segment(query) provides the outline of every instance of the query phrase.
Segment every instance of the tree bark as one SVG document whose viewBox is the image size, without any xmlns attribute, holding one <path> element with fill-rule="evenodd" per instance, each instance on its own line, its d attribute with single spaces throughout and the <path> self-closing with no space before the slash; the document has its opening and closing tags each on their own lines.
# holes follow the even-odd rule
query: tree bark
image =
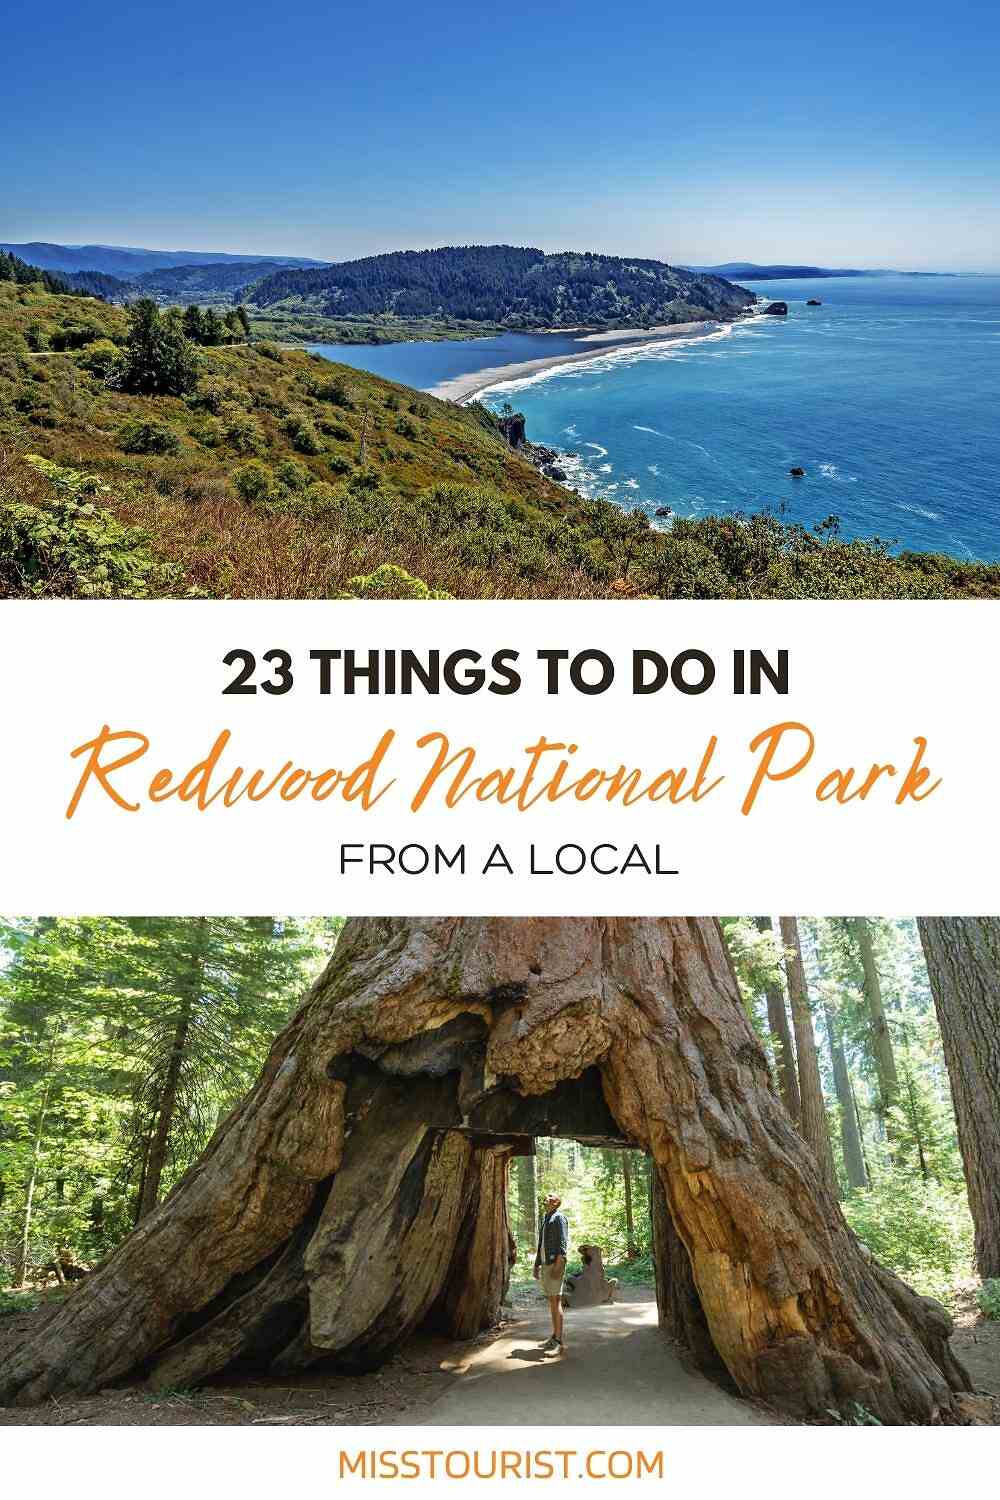
<svg viewBox="0 0 1000 1500">
<path fill-rule="evenodd" d="M 775 980 L 766 984 L 765 989 L 769 1028 L 774 1049 L 778 1088 L 786 1108 L 794 1122 L 799 1126 L 801 1119 L 801 1104 L 797 1073 L 797 1065 L 784 994 L 779 981 Z M 760 931 L 766 933 L 774 932 L 771 917 L 756 917 L 755 922 Z"/>
<path fill-rule="evenodd" d="M 829 1004 L 824 1004 L 824 1017 L 832 1063 L 832 1070 L 839 1111 L 842 1153 L 849 1189 L 864 1189 L 868 1181 L 849 1070 L 837 1021 Z"/>
<path fill-rule="evenodd" d="M 184 1059 L 202 975 L 202 966 L 207 940 L 207 918 L 200 918 L 197 925 L 198 936 L 191 957 L 191 971 L 186 988 L 180 997 L 170 1052 L 157 1104 L 156 1117 L 143 1163 L 137 1222 L 146 1217 L 159 1201 L 161 1179 L 167 1159 L 170 1136 L 173 1126 Z"/>
<path fill-rule="evenodd" d="M 819 1416 L 859 1401 L 884 1422 L 929 1421 L 954 1414 L 953 1393 L 968 1383 L 948 1348 L 951 1320 L 937 1304 L 916 1296 L 864 1254 L 773 1088 L 767 1061 L 745 1014 L 719 926 L 713 919 L 427 919 L 355 919 L 346 924 L 334 959 L 279 1038 L 253 1091 L 222 1125 L 199 1161 L 122 1246 L 8 1361 L 0 1377 L 0 1401 L 30 1402 L 60 1391 L 92 1390 L 150 1366 L 154 1385 L 174 1384 L 182 1345 L 190 1357 L 229 1328 L 221 1369 L 240 1359 L 279 1369 L 326 1357 L 365 1368 L 387 1356 L 466 1274 L 460 1247 L 470 1219 L 474 1153 L 504 1148 L 495 1120 L 504 1118 L 508 1142 L 519 1110 L 529 1117 L 539 1097 L 576 1099 L 566 1080 L 593 1079 L 620 1137 L 650 1153 L 711 1342 L 739 1389 L 795 1415 Z M 503 1236 L 486 1226 L 487 1259 L 495 1264 Z"/>
<path fill-rule="evenodd" d="M 983 1279 L 1000 1278 L 1000 917 L 977 918 L 920 918 L 918 924 L 940 1027 L 975 1231 L 975 1249 L 978 1271 Z"/>
<path fill-rule="evenodd" d="M 886 1017 L 872 939 L 870 923 L 866 918 L 856 917 L 851 921 L 861 957 L 864 980 L 864 992 L 869 1016 L 874 1060 L 879 1087 L 879 1112 L 884 1122 L 898 1094 L 899 1083 L 891 1035 Z"/>
<path fill-rule="evenodd" d="M 797 919 L 783 916 L 780 920 L 781 936 L 786 955 L 786 971 L 795 1038 L 801 1105 L 800 1130 L 812 1150 L 824 1179 L 832 1191 L 836 1189 L 836 1179 L 819 1068 L 812 1014 L 804 971 Z"/>
</svg>

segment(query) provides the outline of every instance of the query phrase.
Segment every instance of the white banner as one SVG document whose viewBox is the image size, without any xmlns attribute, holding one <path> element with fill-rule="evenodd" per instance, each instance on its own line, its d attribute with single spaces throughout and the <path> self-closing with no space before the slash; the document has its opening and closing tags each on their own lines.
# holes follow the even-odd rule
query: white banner
<svg viewBox="0 0 1000 1500">
<path fill-rule="evenodd" d="M 459 914 L 703 914 L 752 909 L 809 913 L 982 914 L 1000 911 L 997 869 L 995 606 L 958 603 L 131 603 L 3 603 L 6 722 L 0 750 L 0 904 L 12 912 Z"/>
<path fill-rule="evenodd" d="M 810 1500 L 841 1500 L 846 1486 L 863 1500 L 903 1490 L 915 1500 L 933 1500 L 954 1488 L 957 1474 L 970 1490 L 987 1483 L 997 1464 L 996 1429 L 775 1426 L 700 1427 L 590 1426 L 464 1428 L 427 1426 L 307 1427 L 162 1427 L 137 1425 L 108 1428 L 4 1428 L 4 1466 L 16 1493 L 27 1493 L 38 1473 L 40 1445 L 44 1442 L 46 1494 L 65 1481 L 82 1500 L 133 1500 L 137 1472 L 147 1500 L 173 1500 L 179 1492 L 197 1497 L 225 1493 L 263 1500 L 287 1492 L 291 1475 L 297 1487 L 324 1495 L 363 1494 L 372 1481 L 407 1480 L 405 1492 L 435 1496 L 473 1486 L 492 1494 L 508 1484 L 530 1489 L 537 1481 L 556 1480 L 571 1494 L 592 1484 L 618 1495 L 718 1496 L 736 1492 L 750 1500 L 766 1500 L 795 1491 L 795 1470 L 807 1476 Z M 664 1397 L 664 1421 L 669 1424 L 669 1394 Z"/>
</svg>

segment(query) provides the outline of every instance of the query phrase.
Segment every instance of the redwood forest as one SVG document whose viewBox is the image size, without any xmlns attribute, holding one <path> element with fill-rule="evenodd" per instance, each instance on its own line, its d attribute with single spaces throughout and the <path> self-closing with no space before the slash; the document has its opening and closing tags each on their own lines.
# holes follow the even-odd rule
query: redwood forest
<svg viewBox="0 0 1000 1500">
<path fill-rule="evenodd" d="M 570 1223 L 569 1277 L 581 1273 L 580 1245 L 600 1249 L 611 1302 L 601 1317 L 648 1307 L 651 1326 L 692 1374 L 768 1420 L 876 1424 L 996 1421 L 1000 1402 L 1000 1086 L 1000 918 L 305 919 L 274 917 L 8 918 L 0 925 L 0 1403 L 12 1418 L 105 1398 L 206 1414 L 244 1379 L 350 1381 L 351 1403 L 320 1420 L 394 1420 L 371 1393 L 419 1347 L 440 1376 L 442 1349 L 482 1348 L 531 1312 L 540 1201 L 555 1192 Z"/>
</svg>

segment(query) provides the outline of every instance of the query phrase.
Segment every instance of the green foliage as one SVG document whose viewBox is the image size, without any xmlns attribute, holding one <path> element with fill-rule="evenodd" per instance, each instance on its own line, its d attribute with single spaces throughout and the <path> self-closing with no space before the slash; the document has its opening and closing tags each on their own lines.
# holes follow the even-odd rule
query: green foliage
<svg viewBox="0 0 1000 1500">
<path fill-rule="evenodd" d="M 240 455 L 247 456 L 263 452 L 266 447 L 266 442 L 259 420 L 232 401 L 222 404 L 219 415 L 222 434 L 228 446 Z"/>
<path fill-rule="evenodd" d="M 850 1225 L 875 1256 L 923 1294 L 946 1300 L 955 1282 L 971 1274 L 973 1247 L 973 1227 L 964 1190 L 924 1181 L 904 1172 L 896 1171 L 877 1176 L 869 1189 L 853 1193 L 844 1201 L 844 1213 Z"/>
<path fill-rule="evenodd" d="M 446 599 L 454 597 L 443 591 L 433 590 L 422 580 L 393 565 L 383 564 L 367 575 L 358 575 L 349 579 L 347 591 L 338 596 L 345 599 L 394 599 L 399 600 Z"/>
<path fill-rule="evenodd" d="M 977 1301 L 981 1312 L 984 1317 L 991 1320 L 1000 1320 L 1000 1279 L 987 1279 L 977 1292 Z"/>
<path fill-rule="evenodd" d="M 119 446 L 125 453 L 170 455 L 179 452 L 181 446 L 179 436 L 173 428 L 161 422 L 137 420 L 126 424 L 119 432 Z"/>
<path fill-rule="evenodd" d="M 104 378 L 114 369 L 120 357 L 121 351 L 114 342 L 106 338 L 98 338 L 86 346 L 79 355 L 77 362 L 80 366 L 95 375 Z"/>
<path fill-rule="evenodd" d="M 331 947 L 339 922 L 280 918 L 27 918 L 0 924 L 0 1093 L 4 1099 L 0 1138 L 0 1284 L 18 1284 L 61 1252 L 87 1267 L 122 1240 L 134 1221 L 144 1184 L 157 1172 L 155 1197 L 161 1197 L 205 1145 L 217 1123 L 249 1088 L 277 1031 Z M 169 1110 L 165 1154 L 156 1164 L 150 1142 L 164 1110 Z"/>
<path fill-rule="evenodd" d="M 241 498 L 249 503 L 266 503 L 274 501 L 279 496 L 279 487 L 271 468 L 258 460 L 252 460 L 233 471 L 231 478 L 232 485 Z"/>
<path fill-rule="evenodd" d="M 96 476 L 60 466 L 36 455 L 27 455 L 26 464 L 46 483 L 48 495 L 42 504 L 21 500 L 9 493 L 6 482 L 0 488 L 0 595 L 55 596 L 78 598 L 141 598 L 183 592 L 178 566 L 158 560 L 151 549 L 151 539 L 145 532 L 124 525 L 97 503 L 109 490 Z"/>
<path fill-rule="evenodd" d="M 184 334 L 186 314 L 138 306 L 130 310 L 48 292 L 42 285 L 0 280 L 0 439 L 23 451 L 25 427 L 36 430 L 31 445 L 61 465 L 100 474 L 109 488 L 94 499 L 129 527 L 141 521 L 197 588 L 221 595 L 332 597 L 385 561 L 455 597 L 874 598 L 1000 597 L 1000 566 L 915 554 L 893 555 L 881 541 L 845 542 L 827 522 L 819 534 L 771 515 L 673 518 L 666 530 L 609 502 L 590 501 L 547 479 L 523 454 L 510 451 L 495 415 L 478 405 L 460 408 L 299 352 L 240 342 L 242 325 L 226 310 L 221 344 L 199 346 Z M 298 502 L 306 492 L 279 479 L 256 518 L 235 519 L 220 506 L 236 462 L 260 457 L 274 476 L 286 459 L 304 462 L 314 480 L 347 479 L 343 503 L 314 510 Z M 177 450 L 131 454 L 129 490 L 122 490 L 116 434 L 131 423 L 157 423 L 177 433 Z M 53 352 L 51 345 L 71 326 L 101 334 L 76 352 Z"/>
<path fill-rule="evenodd" d="M 151 299 L 141 298 L 128 309 L 129 330 L 119 374 L 121 390 L 144 395 L 181 396 L 194 390 L 198 379 L 198 366 L 193 346 L 175 321 L 162 314 Z"/>
<path fill-rule="evenodd" d="M 274 269 L 247 290 L 245 299 L 260 309 L 303 305 L 334 318 L 373 318 L 391 308 L 395 318 L 454 319 L 516 327 L 646 325 L 737 313 L 750 300 L 748 294 L 716 275 L 686 271 L 654 260 L 636 260 L 590 253 L 546 254 L 537 249 L 497 245 L 388 253 L 312 270 Z"/>
<path fill-rule="evenodd" d="M 322 452 L 322 445 L 314 425 L 303 412 L 290 412 L 283 422 L 283 429 L 296 452 L 306 455 L 314 456 Z"/>
</svg>

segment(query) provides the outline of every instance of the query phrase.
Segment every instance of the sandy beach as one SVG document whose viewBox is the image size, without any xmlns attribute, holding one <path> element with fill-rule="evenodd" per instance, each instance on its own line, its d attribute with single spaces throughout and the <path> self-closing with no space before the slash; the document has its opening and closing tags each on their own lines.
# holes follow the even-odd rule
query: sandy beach
<svg viewBox="0 0 1000 1500">
<path fill-rule="evenodd" d="M 579 343 L 591 346 L 578 352 L 537 358 L 462 374 L 441 382 L 427 393 L 435 397 L 460 403 L 467 401 L 488 387 L 507 381 L 519 379 L 545 370 L 596 359 L 619 350 L 679 338 L 703 337 L 718 332 L 724 325 L 713 320 L 664 325 L 649 329 L 624 329 L 580 335 Z"/>
</svg>

